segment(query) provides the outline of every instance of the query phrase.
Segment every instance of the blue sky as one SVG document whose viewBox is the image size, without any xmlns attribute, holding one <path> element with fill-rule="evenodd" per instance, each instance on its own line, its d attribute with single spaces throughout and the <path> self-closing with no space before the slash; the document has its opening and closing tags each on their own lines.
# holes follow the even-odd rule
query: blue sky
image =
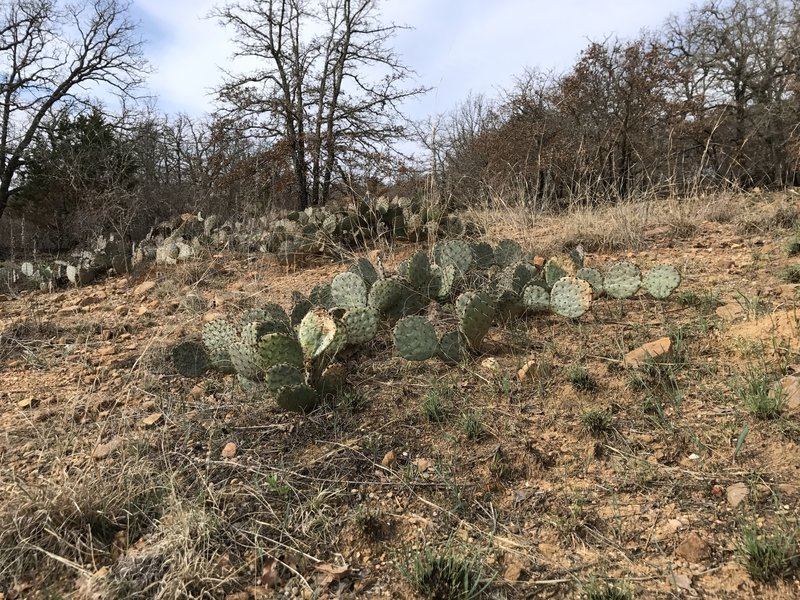
<svg viewBox="0 0 800 600">
<path fill-rule="evenodd" d="M 434 88 L 425 97 L 413 101 L 406 107 L 409 115 L 416 118 L 450 109 L 471 92 L 493 95 L 500 88 L 511 84 L 514 77 L 527 66 L 564 71 L 573 63 L 589 40 L 601 40 L 612 34 L 631 38 L 644 28 L 657 29 L 669 14 L 683 12 L 693 3 L 689 0 L 665 0 L 658 2 L 623 0 L 384 0 L 382 11 L 386 20 L 413 27 L 397 36 L 394 46 L 407 64 L 417 71 L 420 84 Z M 159 108 L 171 113 L 183 112 L 199 117 L 212 106 L 211 89 L 220 82 L 222 68 L 236 68 L 230 60 L 233 49 L 228 32 L 207 16 L 218 0 L 133 0 L 134 16 L 142 21 L 144 35 L 148 41 L 148 55 L 156 70 L 150 78 L 150 89 L 159 99 Z"/>
</svg>

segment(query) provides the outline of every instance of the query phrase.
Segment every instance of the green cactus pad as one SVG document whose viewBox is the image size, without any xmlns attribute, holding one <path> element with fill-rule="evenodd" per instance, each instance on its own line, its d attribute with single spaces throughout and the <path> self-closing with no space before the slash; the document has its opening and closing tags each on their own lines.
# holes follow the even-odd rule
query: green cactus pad
<svg viewBox="0 0 800 600">
<path fill-rule="evenodd" d="M 642 287 L 653 297 L 657 299 L 665 299 L 680 285 L 681 279 L 679 272 L 672 265 L 657 265 L 645 272 L 642 278 Z"/>
<path fill-rule="evenodd" d="M 254 381 L 260 380 L 263 374 L 262 362 L 257 347 L 237 341 L 232 343 L 229 349 L 231 362 L 233 367 L 238 375 L 247 380 Z"/>
<path fill-rule="evenodd" d="M 381 313 L 384 314 L 399 303 L 400 303 L 405 292 L 405 285 L 402 280 L 395 278 L 390 278 L 377 281 L 372 287 L 369 293 L 368 301 L 368 305 L 376 309 Z"/>
<path fill-rule="evenodd" d="M 259 341 L 258 346 L 258 350 L 261 360 L 261 369 L 266 370 L 275 365 L 284 363 L 301 367 L 303 366 L 303 352 L 300 344 L 297 339 L 293 336 L 277 333 L 273 333 L 262 337 Z"/>
<path fill-rule="evenodd" d="M 346 372 L 343 366 L 339 364 L 332 364 L 327 367 L 319 378 L 316 387 L 321 398 L 325 399 L 337 395 L 346 382 Z"/>
<path fill-rule="evenodd" d="M 174 366 L 177 372 L 186 377 L 199 377 L 205 374 L 208 370 L 211 364 L 206 349 L 202 343 L 193 341 L 189 341 L 178 344 L 172 349 L 172 358 Z"/>
<path fill-rule="evenodd" d="M 432 276 L 430 263 L 427 254 L 421 251 L 414 254 L 408 261 L 408 267 L 406 277 L 410 285 L 416 289 L 427 293 L 427 289 L 430 283 Z"/>
<path fill-rule="evenodd" d="M 450 331 L 442 336 L 439 342 L 439 358 L 444 362 L 450 364 L 458 364 L 467 356 L 466 341 L 463 335 L 458 331 Z"/>
<path fill-rule="evenodd" d="M 403 358 L 410 361 L 423 361 L 435 356 L 438 350 L 438 339 L 433 325 L 426 319 L 420 316 L 409 316 L 400 320 L 394 328 L 394 341 L 397 352 Z"/>
<path fill-rule="evenodd" d="M 368 259 L 361 257 L 349 266 L 349 271 L 360 276 L 366 285 L 368 289 L 379 279 L 379 275 L 372 263 Z"/>
<path fill-rule="evenodd" d="M 604 292 L 604 288 L 603 277 L 600 271 L 591 267 L 583 267 L 577 271 L 576 276 L 580 279 L 587 281 L 592 286 L 593 294 L 596 297 Z"/>
<path fill-rule="evenodd" d="M 288 324 L 272 321 L 253 321 L 245 324 L 242 328 L 240 339 L 244 343 L 249 344 L 254 346 L 266 335 L 273 333 L 292 334 L 292 329 Z"/>
<path fill-rule="evenodd" d="M 407 279 L 408 277 L 410 266 L 410 259 L 407 259 L 400 262 L 397 267 L 397 275 L 402 278 Z"/>
<path fill-rule="evenodd" d="M 582 245 L 578 244 L 576 247 L 569 251 L 568 255 L 576 269 L 580 269 L 584 267 L 585 255 L 585 251 Z"/>
<path fill-rule="evenodd" d="M 440 242 L 435 245 L 433 251 L 434 262 L 441 267 L 448 265 L 454 265 L 457 276 L 462 276 L 471 268 L 473 261 L 472 250 L 468 244 L 462 240 L 449 240 L 444 242 Z"/>
<path fill-rule="evenodd" d="M 511 290 L 501 289 L 499 294 L 496 299 L 496 317 L 502 321 L 509 321 L 517 318 L 523 315 L 526 310 L 522 297 L 518 294 Z"/>
<path fill-rule="evenodd" d="M 298 326 L 297 331 L 298 338 L 303 354 L 307 360 L 313 360 L 327 351 L 333 343 L 336 336 L 337 326 L 334 320 L 326 310 L 318 307 L 308 312 Z"/>
<path fill-rule="evenodd" d="M 264 380 L 266 388 L 271 394 L 276 395 L 281 388 L 297 385 L 305 383 L 305 373 L 292 364 L 281 363 L 273 366 L 266 370 L 264 374 Z"/>
<path fill-rule="evenodd" d="M 554 283 L 551 292 L 551 308 L 555 313 L 568 318 L 577 318 L 581 316 L 591 307 L 592 295 L 592 289 L 590 284 L 584 280 L 573 277 L 565 277 Z"/>
<path fill-rule="evenodd" d="M 351 344 L 361 344 L 369 342 L 377 335 L 380 319 L 377 309 L 369 307 L 361 307 L 359 308 L 352 308 L 345 312 L 341 319 L 347 333 L 347 342 Z"/>
<path fill-rule="evenodd" d="M 349 309 L 349 308 L 362 307 L 367 305 L 367 287 L 361 276 L 355 273 L 349 272 L 337 274 L 331 284 L 331 295 L 334 307 Z"/>
<path fill-rule="evenodd" d="M 567 256 L 560 255 L 551 257 L 545 264 L 544 269 L 545 281 L 548 287 L 552 288 L 557 281 L 564 277 L 571 276 L 575 276 L 577 270 L 571 259 Z"/>
<path fill-rule="evenodd" d="M 471 246 L 475 267 L 482 270 L 486 270 L 494 264 L 495 256 L 491 245 L 485 242 L 479 242 Z"/>
<path fill-rule="evenodd" d="M 231 362 L 229 351 L 230 345 L 239 340 L 236 329 L 229 323 L 222 319 L 217 319 L 206 324 L 203 328 L 202 336 L 203 342 L 208 352 L 209 359 L 211 366 L 223 372 L 233 372 L 234 368 Z"/>
<path fill-rule="evenodd" d="M 302 320 L 309 311 L 313 308 L 313 304 L 300 292 L 294 291 L 292 294 L 292 309 L 290 315 L 290 322 L 293 327 L 296 327 Z"/>
<path fill-rule="evenodd" d="M 501 267 L 506 267 L 518 262 L 524 260 L 525 256 L 521 247 L 515 240 L 505 239 L 500 241 L 494 251 L 494 263 Z"/>
<path fill-rule="evenodd" d="M 285 324 L 287 328 L 290 326 L 290 320 L 284 309 L 279 305 L 275 303 L 269 303 L 262 307 L 250 309 L 245 312 L 241 318 L 241 322 L 242 326 L 248 323 L 256 321 L 279 323 Z"/>
<path fill-rule="evenodd" d="M 606 272 L 604 279 L 604 290 L 611 296 L 618 299 L 628 298 L 634 295 L 638 290 L 641 284 L 641 276 L 639 268 L 633 263 L 626 261 L 621 261 L 613 264 Z"/>
<path fill-rule="evenodd" d="M 456 300 L 456 311 L 459 318 L 459 330 L 465 337 L 470 348 L 477 349 L 490 328 L 496 313 L 496 307 L 489 295 L 484 292 L 465 292 Z"/>
<path fill-rule="evenodd" d="M 436 291 L 435 296 L 441 299 L 443 299 L 450 295 L 455 286 L 456 278 L 456 268 L 452 265 L 447 265 L 443 267 L 437 267 L 436 273 L 438 284 L 438 288 Z"/>
<path fill-rule="evenodd" d="M 524 289 L 537 275 L 536 269 L 531 264 L 524 262 L 519 262 L 505 268 L 501 275 L 501 286 L 506 289 L 512 291 L 520 296 Z"/>
<path fill-rule="evenodd" d="M 303 383 L 298 385 L 288 386 L 280 389 L 275 396 L 276 402 L 280 408 L 293 412 L 308 412 L 314 409 L 317 405 L 319 401 L 319 397 L 316 391 L 308 385 Z"/>
<path fill-rule="evenodd" d="M 331 290 L 331 284 L 317 284 L 312 289 L 309 296 L 309 300 L 313 306 L 319 307 L 330 308 L 334 306 Z"/>
<path fill-rule="evenodd" d="M 532 283 L 525 287 L 522 297 L 523 302 L 527 309 L 535 312 L 546 311 L 550 309 L 550 293 L 544 287 Z"/>
</svg>

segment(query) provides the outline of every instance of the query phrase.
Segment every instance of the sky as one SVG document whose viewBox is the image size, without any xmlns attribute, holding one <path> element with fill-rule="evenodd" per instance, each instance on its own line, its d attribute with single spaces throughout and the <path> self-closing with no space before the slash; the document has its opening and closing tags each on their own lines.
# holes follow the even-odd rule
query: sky
<svg viewBox="0 0 800 600">
<path fill-rule="evenodd" d="M 472 92 L 494 96 L 501 88 L 509 87 L 525 67 L 537 67 L 543 70 L 567 71 L 590 41 L 600 41 L 611 35 L 627 38 L 637 35 L 642 29 L 657 29 L 669 14 L 685 12 L 693 2 L 689 0 L 664 0 L 657 2 L 642 0 L 384 0 L 382 6 L 383 20 L 412 27 L 397 34 L 393 45 L 405 63 L 417 72 L 419 84 L 433 89 L 424 96 L 410 101 L 405 108 L 409 117 L 418 118 L 449 111 Z M 158 106 L 167 113 L 184 113 L 199 117 L 213 107 L 213 90 L 221 81 L 222 69 L 236 69 L 230 58 L 235 49 L 229 33 L 208 15 L 219 0 L 133 0 L 134 18 L 140 20 L 149 58 L 155 70 L 150 77 L 150 90 L 158 99 Z"/>
</svg>

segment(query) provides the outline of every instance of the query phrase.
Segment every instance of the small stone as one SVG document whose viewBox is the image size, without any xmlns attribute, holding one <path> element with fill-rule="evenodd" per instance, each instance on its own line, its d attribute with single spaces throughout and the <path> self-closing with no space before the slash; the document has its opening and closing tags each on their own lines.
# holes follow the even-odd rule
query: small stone
<svg viewBox="0 0 800 600">
<path fill-rule="evenodd" d="M 647 343 L 628 353 L 624 356 L 623 361 L 624 366 L 630 368 L 636 368 L 645 364 L 648 359 L 655 359 L 668 353 L 671 348 L 671 341 L 669 337 L 662 337 L 660 339 Z"/>
<path fill-rule="evenodd" d="M 699 536 L 698 532 L 690 532 L 678 546 L 675 551 L 676 555 L 681 557 L 692 563 L 698 563 L 709 558 L 711 554 L 711 550 L 709 544 Z"/>
<path fill-rule="evenodd" d="M 734 321 L 744 316 L 745 312 L 742 306 L 737 302 L 729 302 L 715 310 L 717 316 L 728 322 Z"/>
<path fill-rule="evenodd" d="M 786 376 L 780 380 L 780 385 L 782 389 L 786 404 L 784 408 L 787 412 L 794 413 L 800 412 L 800 378 L 793 376 Z"/>
<path fill-rule="evenodd" d="M 108 356 L 112 355 L 116 353 L 116 347 L 113 345 L 102 346 L 98 351 L 97 354 L 101 356 Z"/>
<path fill-rule="evenodd" d="M 523 381 L 528 378 L 530 372 L 537 364 L 537 360 L 530 360 L 517 371 L 517 377 L 519 381 Z"/>
<path fill-rule="evenodd" d="M 743 501 L 747 497 L 749 490 L 746 484 L 742 482 L 731 484 L 726 489 L 726 497 L 727 501 L 732 508 L 737 508 Z"/>
<path fill-rule="evenodd" d="M 396 454 L 393 450 L 389 450 L 384 456 L 381 463 L 383 466 L 388 467 L 392 466 L 396 460 Z"/>
<path fill-rule="evenodd" d="M 22 410 L 33 408 L 38 404 L 38 400 L 32 397 L 28 397 L 22 400 L 21 400 L 16 403 L 18 408 Z"/>
<path fill-rule="evenodd" d="M 92 457 L 96 460 L 103 460 L 122 447 L 124 440 L 120 436 L 116 436 L 106 443 L 97 445 L 92 453 Z"/>
<path fill-rule="evenodd" d="M 495 372 L 499 370 L 500 366 L 495 357 L 490 357 L 482 361 L 481 365 L 486 369 Z"/>
<path fill-rule="evenodd" d="M 689 591 L 693 591 L 692 584 L 692 578 L 684 574 L 677 573 L 673 573 L 669 578 L 670 583 L 679 589 Z"/>
<path fill-rule="evenodd" d="M 546 261 L 545 257 L 538 255 L 534 257 L 533 262 L 534 266 L 538 267 L 536 268 L 541 268 L 545 265 Z"/>
<path fill-rule="evenodd" d="M 144 418 L 141 422 L 146 427 L 150 427 L 154 426 L 162 421 L 164 416 L 162 412 L 156 412 Z"/>
<path fill-rule="evenodd" d="M 237 453 L 237 445 L 233 442 L 228 442 L 223 448 L 221 453 L 222 457 L 227 459 L 231 459 L 235 457 Z"/>
<path fill-rule="evenodd" d="M 156 281 L 145 281 L 134 288 L 133 294 L 137 296 L 142 296 L 146 294 L 151 290 L 156 287 Z"/>
</svg>

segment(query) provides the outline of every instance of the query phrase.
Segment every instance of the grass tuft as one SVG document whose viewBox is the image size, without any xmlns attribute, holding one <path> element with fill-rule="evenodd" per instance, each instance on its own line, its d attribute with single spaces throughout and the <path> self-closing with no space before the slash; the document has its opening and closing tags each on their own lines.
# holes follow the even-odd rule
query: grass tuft
<svg viewBox="0 0 800 600">
<path fill-rule="evenodd" d="M 491 583 L 491 579 L 484 576 L 481 561 L 478 556 L 455 553 L 451 548 L 440 553 L 427 549 L 412 552 L 401 569 L 405 578 L 421 597 L 433 600 L 476 600 L 482 597 Z"/>
<path fill-rule="evenodd" d="M 623 584 L 606 581 L 602 581 L 596 578 L 591 578 L 583 587 L 583 593 L 586 600 L 633 600 L 634 596 L 633 592 L 630 588 Z"/>
<path fill-rule="evenodd" d="M 783 529 L 775 529 L 767 534 L 756 527 L 746 527 L 742 532 L 739 547 L 740 555 L 747 570 L 753 580 L 764 583 L 768 583 L 789 576 L 793 569 L 797 554 L 797 537 Z"/>
<path fill-rule="evenodd" d="M 769 420 L 778 418 L 782 412 L 786 403 L 785 395 L 779 386 L 775 386 L 771 376 L 767 372 L 750 371 L 735 384 L 734 388 L 736 393 L 749 413 L 760 420 Z"/>
</svg>

